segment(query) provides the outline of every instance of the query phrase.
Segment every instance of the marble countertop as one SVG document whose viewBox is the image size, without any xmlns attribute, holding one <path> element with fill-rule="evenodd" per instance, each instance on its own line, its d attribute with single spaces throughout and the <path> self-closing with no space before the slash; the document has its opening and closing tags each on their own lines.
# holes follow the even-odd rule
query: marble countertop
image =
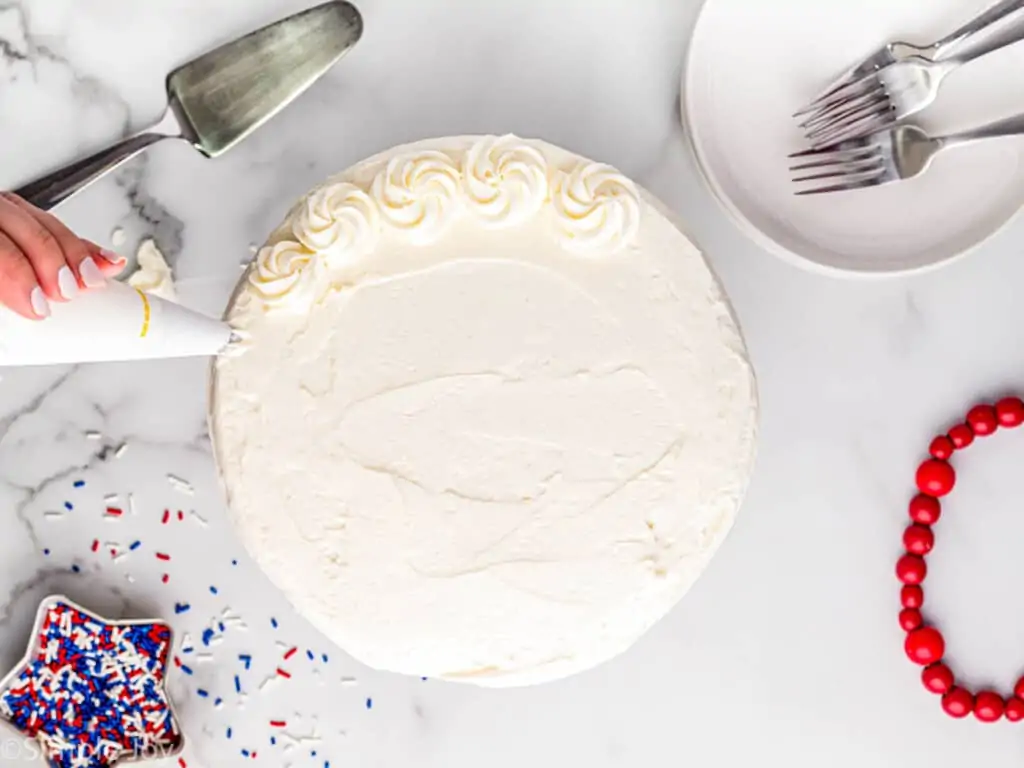
<svg viewBox="0 0 1024 768">
<path fill-rule="evenodd" d="M 1020 221 L 970 257 L 934 273 L 904 279 L 845 281 L 805 273 L 759 250 L 734 228 L 704 189 L 688 153 L 677 111 L 682 56 L 699 4 L 696 0 L 517 0 L 360 0 L 367 31 L 356 51 L 285 113 L 222 160 L 208 161 L 182 144 L 167 143 L 69 203 L 60 213 L 78 232 L 108 246 L 115 227 L 125 230 L 129 255 L 140 238 L 154 236 L 176 270 L 184 303 L 215 313 L 222 307 L 241 264 L 297 196 L 331 173 L 390 145 L 434 135 L 512 131 L 545 139 L 618 166 L 674 207 L 721 276 L 739 314 L 759 376 L 763 413 L 759 466 L 735 529 L 703 578 L 674 612 L 623 657 L 581 676 L 536 688 L 492 691 L 371 672 L 344 656 L 302 621 L 249 562 L 227 524 L 205 427 L 205 363 L 184 361 L 5 371 L 0 390 L 0 669 L 20 658 L 39 597 L 56 590 L 113 616 L 167 615 L 198 647 L 170 683 L 188 735 L 188 765 L 243 765 L 247 748 L 266 766 L 340 766 L 633 766 L 677 763 L 712 768 L 764 762 L 809 767 L 1016 765 L 1024 758 L 1023 726 L 948 720 L 903 655 L 894 569 L 915 469 L 932 434 L 949 426 L 973 401 L 1024 389 L 1024 261 Z M 304 0 L 89 0 L 0 0 L 0 187 L 10 187 L 159 115 L 165 72 L 203 49 L 305 6 Z M 1024 670 L 1024 611 L 1017 609 L 1024 568 L 1020 486 L 1023 437 L 1002 434 L 965 456 L 958 491 L 947 504 L 929 579 L 928 612 L 945 631 L 951 657 L 971 685 L 1006 687 Z M 270 719 L 289 721 L 273 746 Z M 186 494 L 167 475 L 185 479 L 195 491 Z M 107 505 L 126 513 L 104 521 Z"/>
</svg>

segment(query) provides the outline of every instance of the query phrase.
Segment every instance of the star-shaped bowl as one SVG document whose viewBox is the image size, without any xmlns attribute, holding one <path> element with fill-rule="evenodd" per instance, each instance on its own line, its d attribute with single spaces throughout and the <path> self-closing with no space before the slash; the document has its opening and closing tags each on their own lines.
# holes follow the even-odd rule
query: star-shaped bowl
<svg viewBox="0 0 1024 768">
<path fill-rule="evenodd" d="M 92 613 L 62 596 L 49 596 L 40 605 L 26 657 L 0 682 L 0 714 L 26 736 L 38 739 L 44 758 L 55 768 L 106 768 L 151 758 L 165 758 L 178 755 L 185 745 L 166 686 L 166 676 L 174 638 L 170 626 L 158 620 L 107 620 Z"/>
</svg>

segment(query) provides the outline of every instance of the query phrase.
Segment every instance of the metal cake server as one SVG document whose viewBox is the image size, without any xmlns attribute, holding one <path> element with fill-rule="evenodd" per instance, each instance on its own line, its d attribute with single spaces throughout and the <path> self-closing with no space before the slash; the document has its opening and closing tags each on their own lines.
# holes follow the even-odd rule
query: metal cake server
<svg viewBox="0 0 1024 768">
<path fill-rule="evenodd" d="M 14 192 L 42 210 L 49 210 L 156 142 L 167 138 L 185 139 L 207 157 L 216 157 L 237 144 L 294 100 L 327 71 L 360 39 L 363 29 L 362 16 L 351 3 L 335 0 L 309 9 L 265 27 L 203 55 L 172 72 L 167 79 L 168 108 L 157 123 L 93 155 L 28 184 Z"/>
</svg>

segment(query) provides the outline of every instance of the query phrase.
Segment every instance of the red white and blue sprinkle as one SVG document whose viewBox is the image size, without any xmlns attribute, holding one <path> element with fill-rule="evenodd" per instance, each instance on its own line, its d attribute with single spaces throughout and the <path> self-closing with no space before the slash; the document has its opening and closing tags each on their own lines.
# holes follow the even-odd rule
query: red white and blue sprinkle
<svg viewBox="0 0 1024 768">
<path fill-rule="evenodd" d="M 163 687 L 171 640 L 170 627 L 160 623 L 108 623 L 57 599 L 47 607 L 32 656 L 0 693 L 0 712 L 27 736 L 37 738 L 53 768 L 103 768 L 121 760 L 161 750 L 166 753 L 177 749 L 183 742 Z"/>
</svg>

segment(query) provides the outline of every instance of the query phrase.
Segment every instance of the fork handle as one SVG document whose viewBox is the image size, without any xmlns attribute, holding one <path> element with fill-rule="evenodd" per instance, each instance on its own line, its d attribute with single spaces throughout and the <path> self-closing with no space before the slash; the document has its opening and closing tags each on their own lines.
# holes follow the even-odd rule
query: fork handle
<svg viewBox="0 0 1024 768">
<path fill-rule="evenodd" d="M 933 45 L 933 59 L 937 61 L 946 59 L 960 49 L 967 46 L 971 39 L 983 33 L 1009 16 L 1024 9 L 1024 0 L 1000 0 L 964 25 Z M 989 48 L 982 53 L 977 54 L 971 58 L 990 52 L 995 48 Z M 997 48 L 1008 43 L 1001 43 Z"/>
<path fill-rule="evenodd" d="M 1024 135 L 1024 113 L 983 125 L 973 129 L 937 138 L 943 147 L 960 146 L 994 138 L 1020 136 Z"/>
</svg>

